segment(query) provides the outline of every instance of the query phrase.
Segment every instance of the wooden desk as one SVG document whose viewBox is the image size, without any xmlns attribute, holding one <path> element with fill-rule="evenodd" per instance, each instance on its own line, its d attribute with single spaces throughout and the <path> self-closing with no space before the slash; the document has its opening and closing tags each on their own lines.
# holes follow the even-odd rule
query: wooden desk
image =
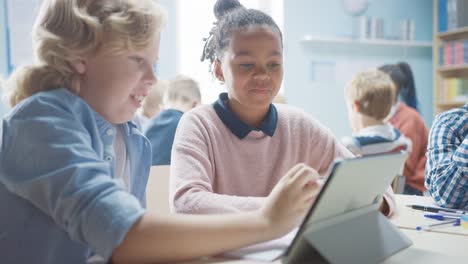
<svg viewBox="0 0 468 264">
<path fill-rule="evenodd" d="M 383 261 L 384 264 L 403 263 L 427 264 L 436 263 L 466 263 L 468 258 L 468 236 L 444 232 L 440 232 L 416 231 L 413 226 L 416 222 L 418 225 L 424 212 L 419 212 L 404 206 L 414 201 L 414 197 L 403 195 L 397 195 L 397 211 L 391 221 L 400 228 L 401 231 L 405 234 L 413 241 L 413 245 Z M 252 261 L 248 260 L 229 260 L 217 258 L 207 258 L 189 262 L 184 262 L 184 264 L 260 264 L 265 262 Z M 280 264 L 282 261 L 275 261 L 274 264 Z"/>
</svg>

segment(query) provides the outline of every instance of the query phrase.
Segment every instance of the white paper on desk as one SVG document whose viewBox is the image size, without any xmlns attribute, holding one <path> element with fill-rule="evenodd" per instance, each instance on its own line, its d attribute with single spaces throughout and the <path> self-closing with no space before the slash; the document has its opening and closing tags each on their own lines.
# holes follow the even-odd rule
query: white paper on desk
<svg viewBox="0 0 468 264">
<path fill-rule="evenodd" d="M 298 227 L 286 235 L 278 239 L 273 240 L 234 250 L 225 253 L 222 255 L 229 258 L 244 259 L 254 260 L 261 261 L 272 261 L 277 259 L 284 253 L 287 248 L 292 242 L 298 230 Z"/>
</svg>

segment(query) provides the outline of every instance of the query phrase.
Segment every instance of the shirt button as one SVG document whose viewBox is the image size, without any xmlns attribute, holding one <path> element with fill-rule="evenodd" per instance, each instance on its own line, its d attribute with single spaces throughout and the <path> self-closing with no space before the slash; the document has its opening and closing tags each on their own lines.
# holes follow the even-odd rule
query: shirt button
<svg viewBox="0 0 468 264">
<path fill-rule="evenodd" d="M 112 161 L 112 157 L 110 156 L 105 156 L 105 160 L 108 161 Z"/>
<path fill-rule="evenodd" d="M 112 136 L 114 133 L 113 129 L 108 129 L 106 132 L 106 133 L 108 136 Z"/>
</svg>

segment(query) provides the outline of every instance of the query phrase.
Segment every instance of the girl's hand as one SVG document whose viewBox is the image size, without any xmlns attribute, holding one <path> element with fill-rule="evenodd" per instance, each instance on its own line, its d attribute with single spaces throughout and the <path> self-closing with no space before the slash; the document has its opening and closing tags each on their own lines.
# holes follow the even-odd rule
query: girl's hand
<svg viewBox="0 0 468 264">
<path fill-rule="evenodd" d="M 304 164 L 298 164 L 290 169 L 276 185 L 268 197 L 265 206 L 261 209 L 261 213 L 265 218 L 270 228 L 275 231 L 275 235 L 282 235 L 288 232 L 293 228 L 298 226 L 303 219 L 306 213 L 315 199 L 321 188 L 318 182 L 319 174 L 315 170 Z"/>
</svg>

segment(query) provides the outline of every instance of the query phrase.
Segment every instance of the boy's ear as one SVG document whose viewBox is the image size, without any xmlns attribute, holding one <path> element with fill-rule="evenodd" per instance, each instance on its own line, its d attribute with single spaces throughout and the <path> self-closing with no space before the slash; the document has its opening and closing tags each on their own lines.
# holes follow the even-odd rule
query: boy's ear
<svg viewBox="0 0 468 264">
<path fill-rule="evenodd" d="M 359 113 L 361 113 L 361 109 L 362 110 L 360 105 L 357 101 L 353 101 L 352 106 L 353 110 Z"/>
<path fill-rule="evenodd" d="M 81 59 L 78 59 L 71 61 L 72 66 L 74 69 L 78 74 L 83 74 L 85 73 L 87 69 L 85 60 Z"/>
<path fill-rule="evenodd" d="M 219 81 L 223 82 L 225 81 L 222 69 L 220 60 L 218 59 L 216 59 L 214 63 L 214 70 L 215 76 Z"/>
</svg>

